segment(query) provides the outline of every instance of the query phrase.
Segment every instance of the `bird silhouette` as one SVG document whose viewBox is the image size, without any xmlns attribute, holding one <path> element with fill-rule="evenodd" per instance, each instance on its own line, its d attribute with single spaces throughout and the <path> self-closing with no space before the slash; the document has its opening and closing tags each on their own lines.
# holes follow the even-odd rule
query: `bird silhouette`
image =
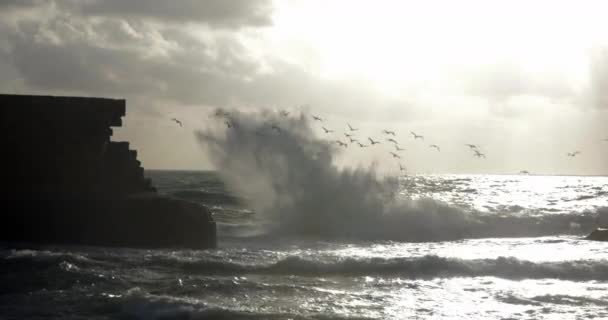
<svg viewBox="0 0 608 320">
<path fill-rule="evenodd" d="M 340 146 L 342 147 L 346 147 L 345 148 L 349 146 L 345 143 L 339 140 L 334 141 Z"/>
<path fill-rule="evenodd" d="M 476 149 L 479 147 L 473 144 L 465 144 L 465 146 L 468 146 L 471 150 Z"/>
<path fill-rule="evenodd" d="M 402 151 L 406 151 L 405 150 L 404 148 L 401 148 L 397 145 L 394 146 L 396 151 L 398 152 Z"/>
<path fill-rule="evenodd" d="M 573 151 L 575 152 L 570 152 L 566 154 L 571 157 L 574 157 L 582 152 L 578 151 Z"/>
<path fill-rule="evenodd" d="M 395 136 L 395 132 L 393 131 L 387 130 L 383 130 L 383 133 L 387 135 L 390 135 Z"/>
<path fill-rule="evenodd" d="M 370 137 L 368 137 L 369 142 L 370 140 L 371 145 L 380 144 L 380 143 L 379 141 L 375 141 Z"/>
<path fill-rule="evenodd" d="M 323 121 L 323 119 L 317 116 L 313 115 L 312 114 L 312 118 L 316 121 L 324 122 Z"/>
<path fill-rule="evenodd" d="M 486 158 L 485 154 L 484 154 L 477 150 L 475 150 L 475 152 L 474 156 L 478 158 L 484 157 L 483 158 L 485 159 Z"/>
<path fill-rule="evenodd" d="M 528 175 L 530 174 L 530 172 L 526 170 L 523 170 L 519 172 L 521 173 L 519 174 Z"/>
<path fill-rule="evenodd" d="M 393 152 L 388 152 L 394 157 L 392 158 L 396 158 L 401 159 L 401 157 L 397 154 Z"/>
<path fill-rule="evenodd" d="M 411 131 L 410 132 L 413 136 L 414 139 L 420 139 L 424 140 L 424 136 L 420 135 L 417 135 L 415 132 Z"/>
<path fill-rule="evenodd" d="M 343 134 L 348 138 L 354 137 L 353 136 L 353 134 L 345 133 Z"/>
<path fill-rule="evenodd" d="M 399 168 L 401 172 L 405 171 L 406 169 L 400 162 L 399 164 Z"/>
<path fill-rule="evenodd" d="M 290 112 L 285 110 L 283 110 L 280 112 L 281 116 L 285 117 L 289 116 Z"/>
<path fill-rule="evenodd" d="M 348 126 L 350 131 L 356 131 L 360 129 L 352 127 L 348 122 L 347 124 Z"/>
<path fill-rule="evenodd" d="M 175 122 L 181 127 L 183 126 L 181 121 L 175 118 L 170 119 Z"/>
<path fill-rule="evenodd" d="M 358 140 L 356 139 L 352 139 L 354 138 L 349 137 L 350 143 L 358 142 Z"/>
<path fill-rule="evenodd" d="M 387 140 L 386 138 L 386 141 L 394 143 L 396 146 L 398 143 L 398 142 L 392 138 L 388 138 Z"/>
<path fill-rule="evenodd" d="M 233 128 L 234 126 L 229 120 L 225 120 L 224 124 L 225 123 L 227 127 L 228 128 Z"/>
<path fill-rule="evenodd" d="M 324 133 L 330 133 L 334 131 L 329 129 L 328 129 L 324 127 L 321 128 L 326 132 Z"/>
<path fill-rule="evenodd" d="M 438 146 L 439 145 L 433 144 L 429 146 L 432 148 L 438 149 L 436 150 L 440 152 L 440 147 Z"/>
<path fill-rule="evenodd" d="M 367 145 L 365 145 L 359 142 L 356 143 L 358 144 L 360 148 L 365 148 L 369 146 Z"/>
</svg>

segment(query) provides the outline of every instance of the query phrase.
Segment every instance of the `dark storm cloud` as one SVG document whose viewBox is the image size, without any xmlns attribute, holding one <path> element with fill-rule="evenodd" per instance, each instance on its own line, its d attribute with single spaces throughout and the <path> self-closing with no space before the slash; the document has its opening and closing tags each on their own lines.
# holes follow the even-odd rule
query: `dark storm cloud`
<svg viewBox="0 0 608 320">
<path fill-rule="evenodd" d="M 84 15 L 127 17 L 154 18 L 162 21 L 185 22 L 200 22 L 215 26 L 233 28 L 243 26 L 263 26 L 271 24 L 270 16 L 272 9 L 268 0 L 207 0 L 203 1 L 195 0 L 169 1 L 163 0 L 100 0 L 96 1 L 86 2 L 79 1 L 74 3 L 79 4 L 79 8 Z"/>
<path fill-rule="evenodd" d="M 33 0 L 2 0 L 0 4 L 0 8 L 9 9 L 24 9 L 48 6 L 56 7 L 65 12 L 72 12 L 76 15 L 106 17 L 152 19 L 162 22 L 176 22 L 180 23 L 189 22 L 204 24 L 218 28 L 229 28 L 234 29 L 249 26 L 257 27 L 271 25 L 272 6 L 269 0 L 206 0 L 202 1 L 194 0 L 169 1 L 161 0 Z"/>
<path fill-rule="evenodd" d="M 284 107 L 307 103 L 319 108 L 331 107 L 334 113 L 357 114 L 383 103 L 369 87 L 369 83 L 351 82 L 335 82 L 319 79 L 301 68 L 276 59 L 265 58 L 261 60 L 252 56 L 236 35 L 230 32 L 215 33 L 208 30 L 203 37 L 174 25 L 159 25 L 113 17 L 92 20 L 60 11 L 44 19 L 25 19 L 12 24 L 0 24 L 0 30 L 6 30 L 0 37 L 0 49 L 4 48 L 2 58 L 7 65 L 13 65 L 30 91 L 45 93 L 72 94 L 123 97 L 132 100 L 137 97 L 145 97 L 152 101 L 172 101 L 178 104 L 223 106 Z M 271 69 L 262 72 L 263 67 Z"/>
</svg>

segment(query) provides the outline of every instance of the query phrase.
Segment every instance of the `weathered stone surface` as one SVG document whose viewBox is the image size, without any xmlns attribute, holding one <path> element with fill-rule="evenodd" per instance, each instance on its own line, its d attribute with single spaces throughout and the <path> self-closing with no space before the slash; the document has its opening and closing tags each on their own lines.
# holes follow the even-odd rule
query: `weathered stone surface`
<svg viewBox="0 0 608 320">
<path fill-rule="evenodd" d="M 586 238 L 587 240 L 604 241 L 608 241 L 608 229 L 598 228 L 589 234 Z"/>
<path fill-rule="evenodd" d="M 145 177 L 136 151 L 129 149 L 129 142 L 111 142 L 112 126 L 121 125 L 121 117 L 125 115 L 125 100 L 89 98 L 12 95 L 0 95 L 0 140 L 2 144 L 5 169 L 2 173 L 0 200 L 3 207 L 0 240 L 142 247 L 174 247 L 207 248 L 216 246 L 215 224 L 208 209 L 196 204 L 157 195 L 151 181 Z"/>
</svg>

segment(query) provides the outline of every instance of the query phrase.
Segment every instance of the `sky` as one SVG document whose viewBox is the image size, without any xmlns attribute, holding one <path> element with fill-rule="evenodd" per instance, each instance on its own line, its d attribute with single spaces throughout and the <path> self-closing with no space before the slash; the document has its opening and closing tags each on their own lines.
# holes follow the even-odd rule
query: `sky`
<svg viewBox="0 0 608 320">
<path fill-rule="evenodd" d="M 346 122 L 360 129 L 358 136 L 384 140 L 383 129 L 394 130 L 400 145 L 406 149 L 402 161 L 411 173 L 473 173 L 506 174 L 526 170 L 532 173 L 598 175 L 608 173 L 608 119 L 608 4 L 604 1 L 463 1 L 213 0 L 199 1 L 129 0 L 0 0 L 0 93 L 94 96 L 127 99 L 127 114 L 121 128 L 115 128 L 114 140 L 129 140 L 146 169 L 214 169 L 195 136 L 195 131 L 218 125 L 210 115 L 218 107 L 249 112 L 265 109 L 312 113 L 325 119 L 324 125 L 337 133 L 328 137 L 315 122 L 319 136 L 337 140 L 347 129 Z M 338 158 L 340 166 L 369 166 L 372 162 L 389 171 L 397 169 L 386 145 L 373 149 L 348 148 Z M 474 158 L 465 143 L 480 145 L 487 159 Z M 410 130 L 425 136 L 424 141 L 412 139 Z M 430 143 L 440 145 L 441 153 L 429 147 Z M 183 128 L 169 119 L 180 118 Z M 566 153 L 580 151 L 576 157 L 568 157 Z"/>
</svg>

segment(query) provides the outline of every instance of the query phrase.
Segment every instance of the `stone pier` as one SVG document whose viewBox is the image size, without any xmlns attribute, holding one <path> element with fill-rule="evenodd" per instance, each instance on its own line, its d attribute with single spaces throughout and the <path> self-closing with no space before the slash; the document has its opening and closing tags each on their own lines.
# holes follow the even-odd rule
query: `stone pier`
<svg viewBox="0 0 608 320">
<path fill-rule="evenodd" d="M 0 137 L 4 167 L 0 176 L 2 210 L 0 228 L 0 240 L 12 242 L 61 243 L 110 246 L 208 248 L 216 247 L 216 227 L 210 213 L 205 207 L 189 202 L 159 196 L 150 180 L 146 179 L 136 151 L 130 149 L 128 142 L 111 141 L 112 127 L 121 126 L 126 107 L 126 100 L 94 98 L 15 95 L 2 95 L 0 97 Z"/>
</svg>

